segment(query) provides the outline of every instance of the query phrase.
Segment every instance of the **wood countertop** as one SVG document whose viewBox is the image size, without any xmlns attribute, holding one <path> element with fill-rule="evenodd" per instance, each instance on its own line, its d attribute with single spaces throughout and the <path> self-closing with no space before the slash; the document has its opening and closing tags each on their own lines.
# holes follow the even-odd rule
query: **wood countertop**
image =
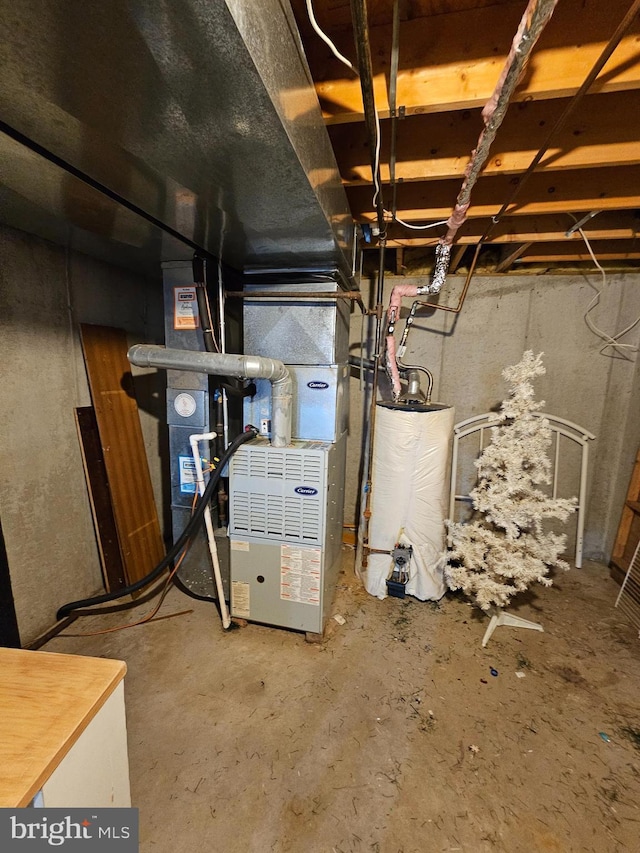
<svg viewBox="0 0 640 853">
<path fill-rule="evenodd" d="M 86 728 L 126 674 L 126 665 L 123 661 L 25 650 L 0 648 L 0 807 L 20 807 L 28 805 Z"/>
</svg>

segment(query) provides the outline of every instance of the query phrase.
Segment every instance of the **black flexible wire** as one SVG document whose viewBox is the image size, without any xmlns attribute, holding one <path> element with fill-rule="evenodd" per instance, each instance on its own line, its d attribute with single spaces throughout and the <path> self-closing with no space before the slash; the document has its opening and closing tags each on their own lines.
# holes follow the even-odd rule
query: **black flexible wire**
<svg viewBox="0 0 640 853">
<path fill-rule="evenodd" d="M 66 603 L 58 609 L 56 616 L 57 620 L 63 619 L 73 611 L 109 602 L 138 591 L 156 579 L 176 558 L 187 545 L 196 529 L 220 479 L 221 472 L 233 454 L 241 445 L 257 436 L 259 432 L 255 427 L 250 427 L 232 441 L 220 460 L 216 469 L 212 475 L 203 494 L 198 501 L 191 518 L 183 531 L 165 557 L 144 577 L 124 588 L 98 596 Z M 93 615 L 88 613 L 81 615 Z"/>
<path fill-rule="evenodd" d="M 215 340 L 212 327 L 212 320 L 208 309 L 206 293 L 206 286 L 203 282 L 197 284 L 195 289 L 199 313 L 204 344 L 207 352 L 216 352 Z"/>
<path fill-rule="evenodd" d="M 210 312 L 208 303 L 205 267 L 205 259 L 196 253 L 192 260 L 192 268 L 197 300 L 204 345 L 207 352 L 217 352 L 213 329 L 213 319 Z M 216 386 L 234 396 L 243 398 L 248 396 L 253 397 L 257 391 L 255 383 L 251 382 L 246 386 L 235 384 L 232 377 L 221 376 Z"/>
<path fill-rule="evenodd" d="M 227 393 L 233 396 L 242 398 L 250 396 L 251 397 L 256 396 L 257 388 L 254 382 L 250 382 L 247 386 L 241 387 L 234 386 L 227 382 L 218 382 L 217 386 L 227 391 Z"/>
</svg>

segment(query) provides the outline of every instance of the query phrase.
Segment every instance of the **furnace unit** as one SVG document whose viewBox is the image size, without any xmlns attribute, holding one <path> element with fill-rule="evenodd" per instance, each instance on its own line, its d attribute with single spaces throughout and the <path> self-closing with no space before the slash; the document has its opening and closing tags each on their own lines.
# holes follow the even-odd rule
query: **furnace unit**
<svg viewBox="0 0 640 853">
<path fill-rule="evenodd" d="M 280 359 L 287 365 L 293 379 L 292 446 L 274 449 L 269 442 L 271 415 L 270 390 L 266 382 L 257 382 L 257 394 L 244 402 L 244 423 L 253 423 L 265 435 L 242 447 L 230 462 L 230 519 L 231 609 L 233 616 L 313 633 L 321 633 L 329 613 L 341 560 L 348 405 L 348 344 L 349 304 L 344 299 L 313 299 L 314 291 L 329 292 L 341 290 L 337 279 L 329 275 L 318 275 L 311 282 L 308 277 L 275 277 L 248 285 L 261 297 L 245 300 L 243 313 L 244 351 Z M 293 296 L 269 297 L 270 293 L 288 294 Z"/>
<path fill-rule="evenodd" d="M 233 616 L 320 635 L 329 613 L 341 560 L 341 551 L 348 410 L 348 302 L 338 297 L 316 298 L 313 293 L 336 294 L 342 289 L 336 273 L 281 274 L 264 279 L 249 275 L 248 296 L 243 306 L 244 356 L 202 351 L 202 330 L 191 272 L 187 264 L 165 264 L 166 347 L 135 347 L 134 364 L 168 368 L 167 408 L 171 456 L 172 511 L 174 539 L 180 535 L 190 518 L 196 487 L 190 435 L 210 432 L 210 374 L 217 375 L 217 365 L 226 364 L 232 375 L 256 378 L 256 394 L 243 400 L 242 421 L 256 426 L 263 435 L 239 447 L 229 464 L 229 527 L 214 531 L 225 597 L 231 600 Z M 211 560 L 205 537 L 200 533 L 180 567 L 180 582 L 197 596 L 218 597 L 211 580 Z M 211 462 L 214 453 L 202 450 Z M 282 429 L 285 408 L 287 429 Z M 281 383 L 276 396 L 274 382 Z"/>
<path fill-rule="evenodd" d="M 294 441 L 290 447 L 280 449 L 271 447 L 266 439 L 258 438 L 239 449 L 230 463 L 230 487 L 231 611 L 233 616 L 313 633 L 321 633 L 329 611 L 341 562 L 341 549 L 346 437 L 344 433 L 337 442 Z"/>
</svg>

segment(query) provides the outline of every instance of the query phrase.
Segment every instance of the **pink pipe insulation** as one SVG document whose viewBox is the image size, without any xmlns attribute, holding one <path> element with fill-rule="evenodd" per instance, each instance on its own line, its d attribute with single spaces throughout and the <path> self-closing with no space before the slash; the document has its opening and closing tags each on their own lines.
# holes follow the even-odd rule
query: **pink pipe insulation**
<svg viewBox="0 0 640 853">
<path fill-rule="evenodd" d="M 398 284 L 392 289 L 388 311 L 388 319 L 390 324 L 396 322 L 402 303 L 402 299 L 406 297 L 414 297 L 425 291 L 416 285 Z"/>
<path fill-rule="evenodd" d="M 503 120 L 513 93 L 525 70 L 532 50 L 553 12 L 558 0 L 530 0 L 520 22 L 504 66 L 493 92 L 482 111 L 484 125 L 465 171 L 465 176 L 452 213 L 447 222 L 448 229 L 440 242 L 445 245 L 452 245 L 458 230 L 465 221 L 470 204 L 471 192 L 489 155 L 490 147 Z"/>
<path fill-rule="evenodd" d="M 534 46 L 552 14 L 559 0 L 529 0 L 528 4 L 513 40 L 509 54 L 493 92 L 482 111 L 484 125 L 465 171 L 465 176 L 453 210 L 447 222 L 447 232 L 441 239 L 436 253 L 433 280 L 429 286 L 398 285 L 393 288 L 387 313 L 388 329 L 386 340 L 387 370 L 391 379 L 394 398 L 399 396 L 401 389 L 393 332 L 395 323 L 399 315 L 402 298 L 416 296 L 422 293 L 438 293 L 445 280 L 449 264 L 450 248 L 460 227 L 465 222 L 470 205 L 471 192 L 489 155 L 490 147 L 503 120 L 513 93 L 523 74 Z"/>
<path fill-rule="evenodd" d="M 387 315 L 388 332 L 386 338 L 386 349 L 387 369 L 391 379 L 394 399 L 399 397 L 401 389 L 400 378 L 397 365 L 395 340 L 393 332 L 395 324 L 399 316 L 402 300 L 406 297 L 415 297 L 425 292 L 425 288 L 414 285 L 400 284 L 393 287 L 391 294 Z"/>
<path fill-rule="evenodd" d="M 454 239 L 457 232 L 466 219 L 466 215 L 470 205 L 469 202 L 463 205 L 458 204 L 457 203 L 447 221 L 447 232 L 441 240 L 442 243 L 446 245 L 452 245 Z"/>
</svg>

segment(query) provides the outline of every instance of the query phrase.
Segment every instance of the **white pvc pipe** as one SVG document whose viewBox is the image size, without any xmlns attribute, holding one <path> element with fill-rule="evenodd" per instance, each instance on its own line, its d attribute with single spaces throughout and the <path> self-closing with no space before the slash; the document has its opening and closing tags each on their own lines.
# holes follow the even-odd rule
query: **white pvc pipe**
<svg viewBox="0 0 640 853">
<path fill-rule="evenodd" d="M 204 519 L 212 562 L 223 627 L 225 630 L 229 628 L 231 623 L 230 615 L 226 604 L 213 526 L 209 504 L 204 509 Z M 200 497 L 205 492 L 205 486 L 202 464 L 198 445 L 200 441 L 209 441 L 215 439 L 216 433 L 211 432 L 203 434 L 192 434 L 189 439 L 197 475 L 197 486 Z"/>
<path fill-rule="evenodd" d="M 584 532 L 585 519 L 586 499 L 587 479 L 589 448 L 586 442 L 583 444 L 580 479 L 577 524 L 575 562 L 576 568 L 582 568 L 583 558 Z"/>
<path fill-rule="evenodd" d="M 218 310 L 220 334 L 220 349 L 222 353 L 226 353 L 226 334 L 225 311 L 225 298 L 222 273 L 222 261 L 220 257 L 218 260 Z M 223 442 L 225 450 L 229 447 L 229 427 L 228 396 L 226 391 L 223 387 L 221 390 L 222 397 L 223 417 Z"/>
<path fill-rule="evenodd" d="M 128 359 L 132 364 L 142 367 L 154 367 L 244 378 L 263 378 L 270 381 L 272 393 L 272 446 L 277 447 L 287 447 L 291 442 L 292 402 L 292 379 L 287 367 L 279 360 L 256 356 L 172 349 L 156 345 L 147 345 L 140 344 L 132 346 L 128 353 Z"/>
</svg>

